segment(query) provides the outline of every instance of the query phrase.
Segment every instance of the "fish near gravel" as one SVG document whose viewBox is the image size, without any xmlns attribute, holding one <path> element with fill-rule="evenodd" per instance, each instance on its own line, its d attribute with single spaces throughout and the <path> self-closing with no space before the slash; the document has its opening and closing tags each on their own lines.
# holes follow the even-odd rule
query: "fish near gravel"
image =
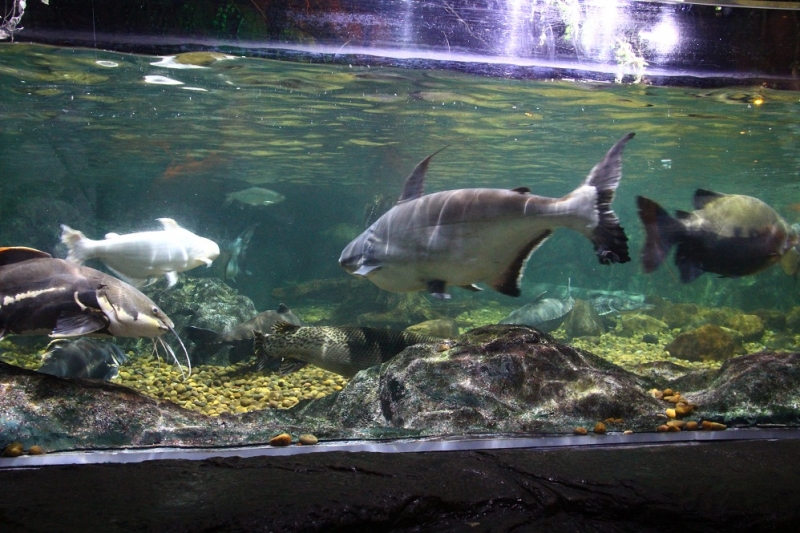
<svg viewBox="0 0 800 533">
<path fill-rule="evenodd" d="M 280 372 L 284 374 L 298 369 L 308 363 L 349 378 L 358 372 L 389 360 L 409 346 L 422 343 L 441 343 L 441 339 L 416 334 L 405 331 L 397 331 L 367 327 L 345 326 L 341 327 L 329 326 L 299 326 L 285 322 L 279 322 L 274 325 L 272 335 L 254 331 L 254 346 L 259 370 L 268 367 L 275 359 L 282 360 Z"/>
<path fill-rule="evenodd" d="M 48 253 L 25 247 L 0 247 L 0 340 L 8 334 L 27 335 L 48 335 L 54 338 L 65 338 L 85 336 L 111 336 L 133 338 L 151 338 L 165 349 L 181 368 L 174 351 L 159 337 L 168 331 L 172 332 L 183 346 L 170 319 L 151 299 L 126 282 L 97 270 L 52 257 Z M 189 371 L 191 367 L 187 351 L 183 347 Z"/>
</svg>

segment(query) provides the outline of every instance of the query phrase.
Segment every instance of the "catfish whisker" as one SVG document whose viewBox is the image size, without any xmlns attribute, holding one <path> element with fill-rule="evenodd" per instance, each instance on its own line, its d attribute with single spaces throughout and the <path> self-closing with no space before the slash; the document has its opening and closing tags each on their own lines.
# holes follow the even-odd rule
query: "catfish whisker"
<svg viewBox="0 0 800 533">
<path fill-rule="evenodd" d="M 190 377 L 192 372 L 191 361 L 188 352 L 182 340 L 177 333 L 174 328 L 170 327 L 170 331 L 174 334 L 180 345 L 184 353 L 187 363 L 188 371 Z"/>
<path fill-rule="evenodd" d="M 162 339 L 158 336 L 157 341 L 167 353 L 171 356 L 175 363 L 177 365 L 182 376 L 182 380 L 185 381 L 186 379 L 186 375 L 183 370 L 182 366 L 179 362 L 173 350 L 169 344 L 168 344 Z"/>
</svg>

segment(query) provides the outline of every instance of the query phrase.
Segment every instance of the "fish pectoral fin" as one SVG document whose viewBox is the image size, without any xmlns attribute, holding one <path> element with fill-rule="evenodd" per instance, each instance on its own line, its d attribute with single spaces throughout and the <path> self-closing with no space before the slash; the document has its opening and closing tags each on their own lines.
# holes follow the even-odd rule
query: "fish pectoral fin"
<svg viewBox="0 0 800 533">
<path fill-rule="evenodd" d="M 438 299 L 450 299 L 451 295 L 446 292 L 446 282 L 443 280 L 430 280 L 426 282 L 427 291 L 434 297 Z"/>
<path fill-rule="evenodd" d="M 375 270 L 376 270 L 382 267 L 379 265 L 362 265 L 361 267 L 351 273 L 353 275 L 365 277 L 370 273 Z"/>
<path fill-rule="evenodd" d="M 467 285 L 461 285 L 460 287 L 463 289 L 468 290 L 472 292 L 479 292 L 483 290 L 483 289 L 474 284 L 471 284 Z"/>
<path fill-rule="evenodd" d="M 521 293 L 519 286 L 523 274 L 528 260 L 533 253 L 552 235 L 552 230 L 546 230 L 532 240 L 523 247 L 509 265 L 491 283 L 491 287 L 498 292 L 509 296 L 518 297 Z"/>
<path fill-rule="evenodd" d="M 76 312 L 74 313 L 62 313 L 57 320 L 55 326 L 50 335 L 52 337 L 69 337 L 86 335 L 101 330 L 107 326 L 108 322 L 101 313 L 91 312 Z"/>
<path fill-rule="evenodd" d="M 173 271 L 170 271 L 165 274 L 167 281 L 168 288 L 172 288 L 178 281 L 178 277 L 177 272 Z"/>
<path fill-rule="evenodd" d="M 289 358 L 285 358 L 280 362 L 279 372 L 282 376 L 290 373 L 295 372 L 306 366 L 308 363 L 297 359 Z"/>
</svg>

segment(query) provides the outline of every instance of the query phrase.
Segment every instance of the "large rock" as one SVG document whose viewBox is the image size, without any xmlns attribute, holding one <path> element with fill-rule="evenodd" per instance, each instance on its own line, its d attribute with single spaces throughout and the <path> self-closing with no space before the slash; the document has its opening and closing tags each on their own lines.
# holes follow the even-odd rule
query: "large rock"
<svg viewBox="0 0 800 533">
<path fill-rule="evenodd" d="M 697 404 L 704 416 L 731 424 L 750 426 L 757 424 L 779 424 L 796 425 L 800 423 L 800 353 L 790 353 L 765 351 L 738 357 L 725 361 L 705 390 L 688 396 L 692 402 Z"/>
<path fill-rule="evenodd" d="M 765 331 L 764 323 L 760 317 L 754 314 L 742 314 L 740 313 L 727 318 L 723 325 L 740 333 L 744 342 L 750 342 L 760 340 Z"/>
<path fill-rule="evenodd" d="M 576 299 L 572 310 L 563 325 L 564 330 L 569 338 L 586 337 L 594 337 L 599 336 L 606 332 L 605 324 L 603 319 L 592 306 L 587 301 Z"/>
<path fill-rule="evenodd" d="M 627 427 L 653 428 L 660 405 L 645 391 L 653 385 L 648 381 L 611 364 L 593 354 L 558 343 L 548 335 L 528 327 L 495 325 L 475 329 L 461 336 L 450 350 L 439 354 L 434 345 L 418 345 L 411 347 L 380 367 L 359 373 L 338 396 L 306 407 L 302 416 L 318 417 L 320 424 L 335 427 L 368 427 L 425 434 L 434 434 L 537 431 L 554 432 L 570 431 L 576 425 L 593 425 L 597 421 L 612 417 L 625 419 Z"/>
<path fill-rule="evenodd" d="M 631 338 L 635 337 L 639 337 L 646 334 L 656 334 L 666 332 L 669 328 L 666 323 L 651 316 L 642 314 L 633 314 L 629 315 L 623 315 L 620 321 L 619 328 L 619 332 L 620 336 Z"/>
<path fill-rule="evenodd" d="M 696 329 L 680 334 L 669 344 L 665 348 L 670 355 L 677 358 L 692 361 L 704 361 L 711 360 L 720 361 L 734 356 L 737 346 L 734 336 L 719 326 L 711 324 L 707 324 Z"/>
</svg>

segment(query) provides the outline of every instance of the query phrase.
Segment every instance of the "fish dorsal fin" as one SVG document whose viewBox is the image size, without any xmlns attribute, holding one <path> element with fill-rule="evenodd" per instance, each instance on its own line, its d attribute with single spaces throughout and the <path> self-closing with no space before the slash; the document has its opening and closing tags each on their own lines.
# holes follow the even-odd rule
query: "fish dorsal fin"
<svg viewBox="0 0 800 533">
<path fill-rule="evenodd" d="M 546 230 L 523 247 L 515 258 L 496 279 L 492 281 L 491 286 L 500 293 L 515 297 L 519 296 L 521 292 L 519 286 L 526 265 L 529 258 L 552 234 L 552 230 Z"/>
<path fill-rule="evenodd" d="M 181 229 L 177 222 L 173 219 L 169 218 L 159 218 L 155 220 L 157 220 L 162 226 L 164 230 L 170 230 Z"/>
<path fill-rule="evenodd" d="M 531 191 L 529 187 L 522 186 L 514 188 L 510 190 L 521 194 L 528 193 Z"/>
<path fill-rule="evenodd" d="M 697 189 L 694 194 L 693 199 L 693 205 L 695 209 L 703 209 L 706 205 L 712 201 L 725 196 L 724 194 L 718 193 L 711 191 L 703 189 Z"/>
<path fill-rule="evenodd" d="M 282 303 L 280 303 L 276 310 L 277 313 L 286 313 L 291 312 L 291 310 L 286 304 Z"/>
<path fill-rule="evenodd" d="M 291 333 L 295 331 L 301 327 L 282 320 L 275 323 L 272 328 L 275 334 L 286 334 Z"/>
<path fill-rule="evenodd" d="M 53 257 L 49 254 L 33 248 L 25 247 L 0 247 L 0 266 L 4 266 L 7 265 L 32 259 L 50 258 Z"/>
<path fill-rule="evenodd" d="M 111 239 L 116 238 L 120 236 L 120 234 L 113 232 L 112 232 L 105 234 L 105 236 L 106 239 Z"/>
<path fill-rule="evenodd" d="M 404 185 L 402 193 L 398 200 L 398 203 L 418 198 L 423 195 L 425 178 L 429 163 L 432 158 L 447 147 L 447 145 L 427 157 L 420 162 L 406 179 Z"/>
</svg>

